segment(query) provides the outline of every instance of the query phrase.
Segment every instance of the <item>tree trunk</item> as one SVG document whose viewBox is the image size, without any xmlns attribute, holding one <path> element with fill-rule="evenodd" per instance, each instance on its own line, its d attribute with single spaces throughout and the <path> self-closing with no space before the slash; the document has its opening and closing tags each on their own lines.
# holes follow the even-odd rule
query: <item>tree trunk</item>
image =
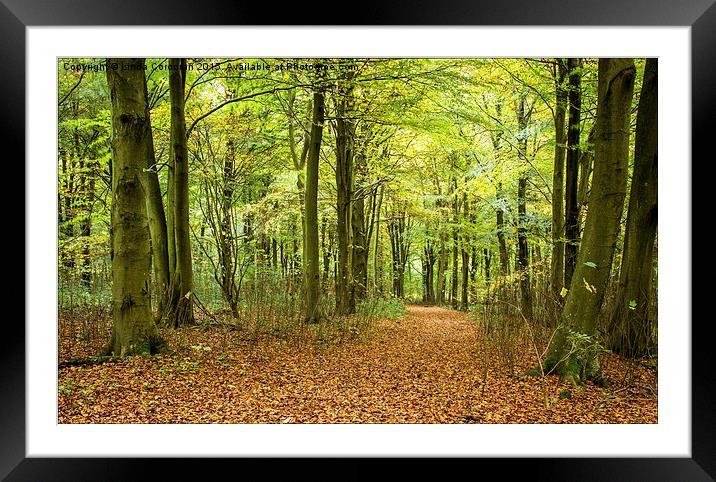
<svg viewBox="0 0 716 482">
<path fill-rule="evenodd" d="M 376 210 L 375 240 L 374 245 L 374 257 L 373 261 L 374 265 L 374 288 L 377 293 L 382 293 L 382 274 L 381 261 L 380 238 L 380 224 L 384 191 L 384 185 L 381 183 Z"/>
<path fill-rule="evenodd" d="M 435 252 L 434 243 L 430 241 L 426 241 L 425 252 L 425 259 L 426 263 L 425 270 L 426 278 L 425 282 L 426 288 L 426 303 L 430 305 L 435 305 L 434 272 L 434 267 L 436 259 Z"/>
<path fill-rule="evenodd" d="M 219 218 L 215 225 L 217 229 L 218 247 L 218 252 L 220 260 L 220 282 L 224 298 L 235 317 L 239 318 L 238 307 L 239 295 L 235 280 L 235 276 L 237 265 L 236 252 L 232 213 L 234 192 L 235 176 L 234 168 L 235 156 L 235 144 L 233 139 L 228 139 L 227 144 L 227 152 L 225 156 L 223 170 L 223 185 L 221 191 L 221 198 L 220 207 L 217 211 L 215 216 Z"/>
<path fill-rule="evenodd" d="M 452 272 L 451 280 L 450 299 L 451 306 L 455 309 L 457 309 L 459 305 L 458 294 L 458 253 L 459 255 L 458 238 L 459 212 L 459 202 L 457 192 L 457 181 L 454 177 L 452 181 L 453 201 L 453 207 L 452 252 L 451 268 Z"/>
<path fill-rule="evenodd" d="M 156 163 L 150 113 L 148 102 L 148 93 L 145 79 L 144 86 L 144 93 L 146 109 L 146 122 L 149 127 L 149 131 L 145 141 L 147 153 L 145 158 L 147 162 L 143 175 L 144 191 L 145 189 L 149 229 L 151 238 L 153 273 L 154 271 L 154 289 L 157 299 L 157 318 L 164 317 L 170 288 L 170 272 L 167 217 L 166 218 Z M 169 231 L 173 235 L 174 231 Z"/>
<path fill-rule="evenodd" d="M 594 154 L 593 150 L 595 129 L 593 125 L 589 132 L 586 143 L 587 147 L 580 152 L 579 169 L 579 183 L 577 191 L 577 205 L 580 230 L 583 227 L 583 222 L 585 211 L 585 207 L 587 206 L 589 190 L 589 183 L 591 175 Z"/>
<path fill-rule="evenodd" d="M 469 269 L 470 251 L 468 250 L 469 244 L 469 238 L 463 227 L 463 231 L 461 237 L 461 256 L 462 260 L 461 271 L 461 309 L 467 311 L 469 304 L 468 296 L 469 288 Z M 463 193 L 464 223 L 468 220 L 470 215 L 470 211 L 468 202 L 467 193 Z"/>
<path fill-rule="evenodd" d="M 528 238 L 526 225 L 526 192 L 527 178 L 522 175 L 518 181 L 518 218 L 520 221 L 518 225 L 518 248 L 517 265 L 519 273 L 520 295 L 520 305 L 524 318 L 528 321 L 532 321 L 532 295 L 531 291 L 528 254 Z"/>
<path fill-rule="evenodd" d="M 405 236 L 406 225 L 405 214 L 405 210 L 401 208 L 397 208 L 387 222 L 387 227 L 391 243 L 392 265 L 393 295 L 397 298 L 402 298 L 404 295 L 404 273 L 407 260 L 408 252 Z"/>
<path fill-rule="evenodd" d="M 564 267 L 565 245 L 562 239 L 564 235 L 564 211 L 563 207 L 564 187 L 565 152 L 565 122 L 567 102 L 567 92 L 563 85 L 566 74 L 566 67 L 563 59 L 556 59 L 555 79 L 556 93 L 556 104 L 554 113 L 555 141 L 552 199 L 552 248 L 551 271 L 551 290 L 556 301 L 561 299 L 560 293 L 564 286 Z"/>
<path fill-rule="evenodd" d="M 526 203 L 527 171 L 525 170 L 520 175 L 518 182 L 518 191 L 517 195 L 518 203 L 518 248 L 517 265 L 519 273 L 520 295 L 520 303 L 522 314 L 527 321 L 531 321 L 533 317 L 532 308 L 532 297 L 528 255 L 528 238 L 526 210 Z M 519 130 L 520 134 L 518 144 L 520 157 L 526 160 L 527 156 L 527 135 L 526 131 L 527 127 L 526 99 L 523 95 L 517 105 L 517 113 Z"/>
<path fill-rule="evenodd" d="M 361 149 L 355 157 L 355 181 L 354 198 L 352 208 L 352 257 L 351 261 L 352 271 L 352 278 L 353 300 L 364 300 L 366 296 L 367 284 L 367 279 L 369 239 L 366 233 L 367 229 L 365 218 L 365 196 L 361 189 L 364 185 L 367 174 L 367 167 L 364 149 L 361 145 Z"/>
<path fill-rule="evenodd" d="M 455 309 L 457 309 L 459 304 L 458 295 L 458 255 L 459 251 L 458 244 L 458 231 L 455 226 L 453 229 L 453 243 L 452 258 L 451 262 L 452 264 L 451 268 L 452 272 L 451 278 L 450 301 L 451 306 Z"/>
<path fill-rule="evenodd" d="M 569 83 L 568 88 L 569 96 L 569 113 L 567 137 L 567 145 L 565 191 L 565 237 L 567 241 L 565 249 L 565 284 L 569 286 L 575 268 L 579 239 L 579 217 L 577 201 L 578 183 L 579 179 L 578 175 L 580 147 L 581 85 L 581 59 L 570 58 L 567 65 L 569 72 Z"/>
<path fill-rule="evenodd" d="M 486 289 L 489 292 L 491 281 L 491 257 L 492 259 L 491 253 L 487 248 L 483 248 L 484 270 L 485 281 Z"/>
<path fill-rule="evenodd" d="M 95 187 L 93 170 L 93 166 L 87 166 L 87 173 L 81 176 L 83 212 L 82 219 L 80 226 L 80 233 L 82 238 L 81 279 L 82 283 L 87 290 L 91 285 L 91 275 L 92 271 L 91 266 L 90 240 L 92 223 L 92 199 Z"/>
<path fill-rule="evenodd" d="M 658 101 L 657 58 L 647 59 L 638 107 L 635 140 L 634 165 L 627 216 L 619 284 L 610 326 L 608 330 L 610 349 L 617 353 L 634 358 L 649 355 L 655 349 L 649 317 L 649 310 L 653 268 L 653 254 L 657 225 L 657 194 L 658 174 L 657 170 L 658 110 Z"/>
<path fill-rule="evenodd" d="M 180 58 L 169 58 L 169 90 L 171 105 L 171 162 L 174 172 L 174 204 L 173 208 L 174 218 L 174 229 L 176 256 L 176 263 L 173 280 L 173 295 L 169 321 L 175 328 L 193 322 L 193 310 L 192 287 L 193 282 L 192 267 L 192 258 L 189 225 L 189 196 L 188 171 L 189 173 L 185 113 L 185 97 L 186 59 Z"/>
<path fill-rule="evenodd" d="M 325 290 L 328 285 L 328 281 L 330 273 L 330 261 L 331 251 L 329 247 L 326 234 L 327 232 L 327 224 L 325 216 L 321 223 L 321 243 L 323 259 L 323 269 L 322 274 L 321 285 Z"/>
<path fill-rule="evenodd" d="M 148 229 L 145 196 L 142 183 L 144 168 L 147 164 L 146 138 L 151 128 L 147 123 L 143 85 L 144 81 L 144 59 L 119 58 L 108 60 L 121 66 L 119 70 L 107 69 L 107 79 L 111 95 L 112 115 L 112 160 L 113 164 L 111 225 L 112 229 L 112 312 L 113 322 L 110 340 L 102 352 L 121 356 L 133 354 L 151 354 L 157 352 L 161 344 L 152 316 L 150 286 L 150 238 Z"/>
<path fill-rule="evenodd" d="M 320 319 L 319 305 L 320 283 L 319 256 L 318 216 L 317 212 L 318 206 L 318 182 L 320 153 L 324 120 L 324 88 L 322 80 L 316 79 L 317 83 L 313 95 L 313 110 L 309 149 L 306 162 L 305 209 L 304 250 L 305 255 L 304 264 L 304 281 L 306 293 L 306 305 L 305 322 L 310 323 L 317 323 Z"/>
<path fill-rule="evenodd" d="M 335 170 L 337 195 L 337 226 L 338 248 L 338 275 L 336 279 L 336 310 L 338 314 L 347 314 L 355 312 L 355 300 L 353 296 L 351 273 L 352 242 L 351 237 L 351 207 L 353 192 L 353 167 L 355 126 L 353 122 L 347 118 L 351 115 L 353 107 L 352 93 L 353 89 L 349 79 L 339 81 L 335 126 L 336 142 L 336 166 Z"/>
<path fill-rule="evenodd" d="M 423 269 L 423 281 L 424 293 L 423 302 L 427 305 L 435 305 L 435 299 L 434 272 L 434 267 L 436 260 L 435 242 L 430 224 L 426 224 L 425 235 L 425 239 L 423 249 L 422 265 Z"/>
<path fill-rule="evenodd" d="M 509 265 L 509 257 L 506 243 L 505 232 L 505 221 L 504 217 L 507 210 L 507 203 L 503 191 L 502 183 L 498 182 L 496 188 L 496 231 L 498 242 L 500 262 L 500 276 L 507 276 L 510 274 Z M 493 151 L 495 159 L 501 159 L 501 144 L 502 132 L 498 130 L 495 134 L 491 136 L 493 145 Z M 500 116 L 501 110 L 501 103 L 496 104 L 497 116 Z"/>
<path fill-rule="evenodd" d="M 174 279 L 176 267 L 176 243 L 174 215 L 175 198 L 174 194 L 175 188 L 175 181 L 173 161 L 170 153 L 170 157 L 167 170 L 167 207 L 166 211 L 167 233 L 167 240 L 169 275 L 170 285 Z M 167 310 L 171 310 L 174 294 L 174 287 L 171 285 L 167 298 L 168 306 Z"/>
<path fill-rule="evenodd" d="M 440 231 L 440 245 L 439 250 L 437 292 L 436 296 L 438 305 L 442 305 L 445 304 L 446 298 L 445 296 L 446 292 L 446 275 L 448 259 L 447 244 L 447 233 L 443 230 Z"/>
<path fill-rule="evenodd" d="M 579 383 L 587 379 L 599 380 L 598 347 L 594 338 L 596 323 L 608 283 L 624 203 L 629 153 L 630 109 L 633 91 L 635 71 L 633 59 L 600 59 L 598 74 L 598 103 L 596 123 L 594 170 L 590 198 L 590 208 L 587 214 L 585 228 L 572 280 L 561 316 L 560 324 L 552 340 L 544 367 L 548 371 L 554 370 L 564 379 Z"/>
<path fill-rule="evenodd" d="M 496 195 L 498 205 L 496 211 L 496 226 L 499 250 L 500 264 L 500 276 L 507 276 L 510 274 L 509 265 L 509 259 L 506 242 L 505 233 L 505 228 L 504 215 L 506 208 L 506 201 L 502 189 L 502 184 L 499 182 Z"/>
</svg>

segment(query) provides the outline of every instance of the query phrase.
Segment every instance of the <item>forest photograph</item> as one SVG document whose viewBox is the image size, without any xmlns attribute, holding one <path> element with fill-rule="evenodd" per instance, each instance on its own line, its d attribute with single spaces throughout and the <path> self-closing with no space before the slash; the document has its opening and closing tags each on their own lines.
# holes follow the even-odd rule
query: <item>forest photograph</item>
<svg viewBox="0 0 716 482">
<path fill-rule="evenodd" d="M 658 239 L 657 232 L 658 58 L 128 58 L 57 58 L 57 268 L 57 424 L 658 424 Z"/>
</svg>

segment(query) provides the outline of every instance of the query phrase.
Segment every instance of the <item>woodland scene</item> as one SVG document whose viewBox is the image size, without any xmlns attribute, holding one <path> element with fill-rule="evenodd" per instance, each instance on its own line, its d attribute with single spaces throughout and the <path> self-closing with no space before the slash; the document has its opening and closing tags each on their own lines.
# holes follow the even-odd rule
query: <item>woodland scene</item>
<svg viewBox="0 0 716 482">
<path fill-rule="evenodd" d="M 430 424 L 507 423 L 641 424 L 658 422 L 657 58 L 59 58 L 58 63 L 57 175 L 58 423 L 65 424 L 111 423 L 346 423 Z"/>
</svg>

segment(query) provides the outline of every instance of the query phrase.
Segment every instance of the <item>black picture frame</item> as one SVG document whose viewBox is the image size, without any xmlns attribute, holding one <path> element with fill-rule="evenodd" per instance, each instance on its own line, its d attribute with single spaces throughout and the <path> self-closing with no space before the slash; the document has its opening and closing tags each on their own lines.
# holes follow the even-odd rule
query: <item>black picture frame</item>
<svg viewBox="0 0 716 482">
<path fill-rule="evenodd" d="M 340 8 L 315 2 L 300 9 L 284 9 L 258 2 L 234 2 L 206 0 L 198 4 L 185 0 L 126 0 L 122 1 L 62 0 L 0 0 L 0 42 L 2 74 L 0 132 L 4 153 L 13 152 L 13 159 L 25 158 L 25 28 L 31 26 L 180 25 L 316 25 L 315 12 L 327 12 L 335 18 L 321 18 L 321 23 L 330 25 L 370 25 L 448 25 L 687 26 L 691 27 L 691 66 L 692 100 L 692 155 L 695 160 L 699 154 L 710 160 L 714 157 L 710 139 L 716 131 L 714 110 L 716 106 L 716 5 L 713 0 L 599 0 L 543 0 L 537 3 L 526 0 L 475 1 L 459 0 L 386 4 L 363 2 L 347 16 L 340 17 Z M 225 469 L 251 474 L 252 469 L 267 470 L 261 460 L 212 459 L 44 458 L 26 458 L 25 395 L 25 328 L 14 317 L 6 316 L 3 325 L 3 341 L 0 356 L 2 407 L 0 411 L 0 475 L 8 480 L 141 480 L 155 476 L 145 467 L 150 464 L 164 478 L 221 475 Z M 510 458 L 461 460 L 450 466 L 455 470 L 469 464 L 472 474 L 476 469 L 486 476 L 494 469 L 512 475 L 551 480 L 713 480 L 716 476 L 716 426 L 713 361 L 708 316 L 700 319 L 692 316 L 692 320 L 669 320 L 673 322 L 692 323 L 692 458 Z M 317 476 L 316 461 L 292 459 L 289 465 L 292 473 Z M 353 468 L 362 461 L 350 459 L 342 462 L 340 474 L 330 478 L 350 478 L 361 472 Z M 421 471 L 425 460 L 411 460 L 410 467 Z M 31 182 L 24 169 L 19 175 L 26 183 Z M 33 254 L 25 249 L 25 260 Z M 691 289 L 703 289 L 694 282 Z"/>
</svg>

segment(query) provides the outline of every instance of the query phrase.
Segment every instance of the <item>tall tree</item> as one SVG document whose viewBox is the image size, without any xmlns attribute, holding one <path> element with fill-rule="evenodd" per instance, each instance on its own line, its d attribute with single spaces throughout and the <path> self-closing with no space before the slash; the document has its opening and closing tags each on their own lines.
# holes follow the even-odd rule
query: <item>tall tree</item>
<svg viewBox="0 0 716 482">
<path fill-rule="evenodd" d="M 370 227 L 366 224 L 365 207 L 367 172 L 366 145 L 368 141 L 369 134 L 364 127 L 359 140 L 359 144 L 356 148 L 354 171 L 354 189 L 351 213 L 352 241 L 351 273 L 353 296 L 353 303 L 365 299 L 367 289 L 368 259 L 370 232 Z"/>
<path fill-rule="evenodd" d="M 454 176 L 452 180 L 453 200 L 453 223 L 452 232 L 453 236 L 452 241 L 452 261 L 451 259 L 452 268 L 450 298 L 451 306 L 455 309 L 457 309 L 459 305 L 458 292 L 458 257 L 459 249 L 458 244 L 459 208 L 459 200 L 457 190 L 457 181 Z"/>
<path fill-rule="evenodd" d="M 435 248 L 435 242 L 431 237 L 429 226 L 426 232 L 426 237 L 423 249 L 423 258 L 422 262 L 423 268 L 423 273 L 424 295 L 423 302 L 428 305 L 435 305 L 434 273 L 434 266 L 437 259 Z"/>
<path fill-rule="evenodd" d="M 596 122 L 594 170 L 590 198 L 585 227 L 576 265 L 557 331 L 551 341 L 547 357 L 543 366 L 547 370 L 555 370 L 563 378 L 578 383 L 588 379 L 601 379 L 595 343 L 596 322 L 608 283 L 625 197 L 629 153 L 630 109 L 634 85 L 635 69 L 633 59 L 599 59 L 598 78 L 598 102 Z"/>
<path fill-rule="evenodd" d="M 468 294 L 469 290 L 469 268 L 470 252 L 468 249 L 470 242 L 469 236 L 464 225 L 470 218 L 470 208 L 467 195 L 467 192 L 463 192 L 463 198 L 464 220 L 462 224 L 461 245 L 461 300 L 460 305 L 461 309 L 467 311 L 469 304 Z"/>
<path fill-rule="evenodd" d="M 299 205 L 301 216 L 302 237 L 305 239 L 305 164 L 309 149 L 311 128 L 303 128 L 303 122 L 298 124 L 302 127 L 303 135 L 303 140 L 301 154 L 299 155 L 297 151 L 297 147 L 295 129 L 296 117 L 294 109 L 295 99 L 295 94 L 294 90 L 289 90 L 288 95 L 287 108 L 289 144 L 294 169 L 296 172 L 296 182 L 299 198 Z M 308 122 L 312 121 L 313 111 L 312 100 L 310 96 L 307 105 L 307 109 L 305 117 Z M 303 260 L 306 256 L 305 249 L 306 245 L 303 242 Z M 298 264 L 298 256 L 293 256 L 293 263 Z"/>
<path fill-rule="evenodd" d="M 321 73 L 317 73 L 314 86 L 312 122 L 309 140 L 309 148 L 306 161 L 305 210 L 304 245 L 304 283 L 306 294 L 305 321 L 309 323 L 316 323 L 320 320 L 319 303 L 320 286 L 318 216 L 318 198 L 319 162 L 325 113 L 324 112 L 325 85 Z"/>
<path fill-rule="evenodd" d="M 439 227 L 440 233 L 439 231 L 440 242 L 439 247 L 437 291 L 436 295 L 436 299 L 438 306 L 446 303 L 446 274 L 448 263 L 448 256 L 447 239 L 448 235 L 444 227 Z"/>
<path fill-rule="evenodd" d="M 133 354 L 154 354 L 161 345 L 157 329 L 152 316 L 150 281 L 150 237 L 148 229 L 147 212 L 143 182 L 143 170 L 147 165 L 146 137 L 150 134 L 151 127 L 147 121 L 144 91 L 144 59 L 130 58 L 116 58 L 107 61 L 119 65 L 117 69 L 107 68 L 107 79 L 111 97 L 112 123 L 112 212 L 111 216 L 112 264 L 112 329 L 110 340 L 102 352 L 121 356 Z"/>
<path fill-rule="evenodd" d="M 336 309 L 338 314 L 347 314 L 355 312 L 355 301 L 351 273 L 352 234 L 351 221 L 351 205 L 353 201 L 353 180 L 355 145 L 355 124 L 353 120 L 354 98 L 353 93 L 354 89 L 352 71 L 348 69 L 345 78 L 339 79 L 335 99 L 335 117 L 336 166 L 335 171 L 336 178 L 337 200 L 338 275 L 336 279 Z"/>
<path fill-rule="evenodd" d="M 577 202 L 579 161 L 580 153 L 580 128 L 581 106 L 581 60 L 577 58 L 569 58 L 567 64 L 569 75 L 568 85 L 569 115 L 567 133 L 567 147 L 565 177 L 565 237 L 567 241 L 565 252 L 565 284 L 569 285 L 575 268 L 579 239 L 579 210 Z"/>
<path fill-rule="evenodd" d="M 385 185 L 381 184 L 378 194 L 378 199 L 375 211 L 376 215 L 374 250 L 373 265 L 374 263 L 374 288 L 377 293 L 382 293 L 383 289 L 382 284 L 383 280 L 381 259 L 382 261 L 382 252 L 380 242 L 381 232 L 380 228 L 381 224 L 381 216 Z"/>
<path fill-rule="evenodd" d="M 608 332 L 610 336 L 609 347 L 615 352 L 631 357 L 647 356 L 654 347 L 649 312 L 651 296 L 653 265 L 653 253 L 657 227 L 657 203 L 658 165 L 657 161 L 658 119 L 658 71 L 656 58 L 647 59 L 638 107 L 635 138 L 634 165 L 627 215 L 619 282 Z"/>
<path fill-rule="evenodd" d="M 527 216 L 526 212 L 528 171 L 524 168 L 518 179 L 518 191 L 517 195 L 518 205 L 518 248 L 517 265 L 519 269 L 520 289 L 520 305 L 522 313 L 526 320 L 531 321 L 533 317 L 531 283 L 529 270 Z M 518 126 L 518 155 L 523 160 L 527 161 L 527 130 L 531 109 L 527 109 L 527 100 L 525 94 L 521 94 L 516 106 Z"/>
<path fill-rule="evenodd" d="M 173 171 L 173 221 L 176 255 L 174 273 L 172 282 L 173 288 L 172 304 L 169 319 L 170 324 L 177 327 L 193 322 L 193 309 L 192 288 L 193 280 L 189 220 L 189 175 L 186 122 L 185 117 L 185 87 L 187 67 L 185 58 L 171 58 L 168 63 L 169 69 L 169 90 L 171 106 L 171 145 L 170 164 Z"/>
<path fill-rule="evenodd" d="M 158 317 L 162 317 L 165 313 L 171 283 L 168 244 L 168 230 L 167 223 L 158 174 L 151 124 L 150 110 L 146 78 L 144 84 L 145 110 L 146 122 L 150 127 L 145 143 L 147 164 L 143 171 L 143 180 L 146 199 L 149 228 L 151 238 L 153 273 L 154 271 L 154 288 L 158 305 L 157 309 Z"/>
<path fill-rule="evenodd" d="M 556 100 L 554 112 L 555 141 L 553 175 L 552 200 L 552 246 L 551 269 L 551 283 L 552 293 L 555 299 L 560 299 L 560 293 L 564 286 L 564 267 L 565 245 L 563 240 L 564 234 L 564 205 L 563 201 L 564 193 L 565 145 L 566 141 L 565 130 L 565 124 L 567 104 L 567 91 L 564 86 L 567 71 L 564 59 L 556 59 L 553 73 L 555 85 L 555 92 Z"/>
<path fill-rule="evenodd" d="M 404 275 L 409 253 L 410 244 L 406 235 L 410 223 L 406 219 L 406 213 L 405 204 L 399 201 L 394 201 L 392 214 L 388 218 L 386 223 L 391 245 L 392 269 L 392 277 L 393 295 L 397 298 L 403 298 L 404 294 Z"/>
<path fill-rule="evenodd" d="M 496 210 L 496 229 L 499 249 L 500 269 L 500 276 L 506 276 L 510 274 L 509 263 L 509 255 L 507 247 L 505 232 L 506 228 L 505 219 L 505 213 L 507 210 L 507 201 L 504 194 L 502 183 L 498 183 L 496 191 L 496 201 L 497 205 Z"/>
</svg>

